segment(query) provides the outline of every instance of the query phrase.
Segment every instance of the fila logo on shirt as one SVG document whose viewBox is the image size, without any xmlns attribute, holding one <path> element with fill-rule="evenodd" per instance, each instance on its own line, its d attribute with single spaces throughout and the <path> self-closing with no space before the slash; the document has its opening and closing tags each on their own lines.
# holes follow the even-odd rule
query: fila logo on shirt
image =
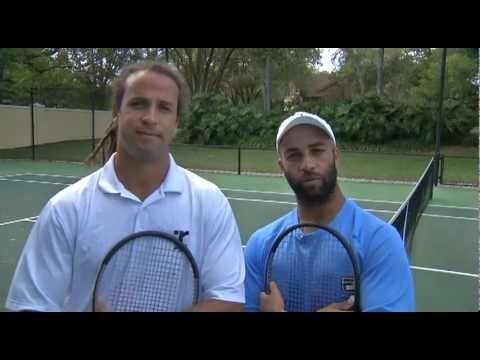
<svg viewBox="0 0 480 360">
<path fill-rule="evenodd" d="M 354 292 L 355 290 L 355 282 L 353 277 L 343 277 L 341 281 L 341 283 L 343 291 L 348 292 Z"/>
</svg>

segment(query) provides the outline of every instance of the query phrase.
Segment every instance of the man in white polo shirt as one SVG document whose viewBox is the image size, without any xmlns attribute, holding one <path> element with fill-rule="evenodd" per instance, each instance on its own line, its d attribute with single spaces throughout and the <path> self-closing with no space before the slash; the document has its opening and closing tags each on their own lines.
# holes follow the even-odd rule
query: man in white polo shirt
<svg viewBox="0 0 480 360">
<path fill-rule="evenodd" d="M 175 136 L 179 119 L 185 108 L 188 97 L 188 88 L 182 76 L 171 65 L 155 63 L 142 63 L 129 66 L 123 70 L 113 88 L 113 122 L 106 135 L 94 152 L 93 157 L 110 142 L 109 159 L 102 168 L 61 191 L 51 198 L 43 209 L 27 240 L 13 277 L 5 308 L 15 311 L 90 311 L 94 282 L 102 259 L 113 245 L 129 234 L 144 230 L 158 230 L 172 234 L 189 233 L 182 239 L 193 255 L 200 270 L 200 302 L 188 311 L 241 311 L 245 300 L 244 287 L 244 260 L 239 231 L 231 208 L 226 198 L 215 185 L 177 165 L 169 152 L 169 145 Z"/>
</svg>

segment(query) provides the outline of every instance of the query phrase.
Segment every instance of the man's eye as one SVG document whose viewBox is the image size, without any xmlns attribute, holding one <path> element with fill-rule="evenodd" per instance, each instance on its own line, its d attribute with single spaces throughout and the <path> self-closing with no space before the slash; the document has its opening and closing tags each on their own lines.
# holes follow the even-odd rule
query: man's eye
<svg viewBox="0 0 480 360">
<path fill-rule="evenodd" d="M 131 103 L 131 106 L 135 108 L 144 108 L 146 105 L 146 103 L 142 101 L 135 101 Z"/>
<path fill-rule="evenodd" d="M 170 106 L 165 104 L 160 105 L 158 106 L 159 110 L 166 111 L 170 111 Z"/>
</svg>

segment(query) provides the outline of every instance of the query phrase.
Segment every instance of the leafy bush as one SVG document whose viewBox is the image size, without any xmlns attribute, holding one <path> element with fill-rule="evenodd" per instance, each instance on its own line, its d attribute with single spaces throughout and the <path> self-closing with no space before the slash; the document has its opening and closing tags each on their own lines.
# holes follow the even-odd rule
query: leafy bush
<svg viewBox="0 0 480 360">
<path fill-rule="evenodd" d="M 182 140 L 191 143 L 217 145 L 243 146 L 259 148 L 270 148 L 274 146 L 277 129 L 282 120 L 295 111 L 308 111 L 319 115 L 329 121 L 337 136 L 343 142 L 379 145 L 411 139 L 425 146 L 433 145 L 435 141 L 437 114 L 436 103 L 426 103 L 422 101 L 409 101 L 397 100 L 371 95 L 356 98 L 334 104 L 325 104 L 318 102 L 306 102 L 286 113 L 277 105 L 270 113 L 259 112 L 254 106 L 248 105 L 234 104 L 226 98 L 220 95 L 197 94 L 193 99 L 190 112 L 186 116 L 182 129 Z M 476 114 L 465 102 L 458 99 L 445 99 L 444 104 L 444 117 L 442 137 L 442 144 L 461 144 L 475 125 Z"/>
</svg>

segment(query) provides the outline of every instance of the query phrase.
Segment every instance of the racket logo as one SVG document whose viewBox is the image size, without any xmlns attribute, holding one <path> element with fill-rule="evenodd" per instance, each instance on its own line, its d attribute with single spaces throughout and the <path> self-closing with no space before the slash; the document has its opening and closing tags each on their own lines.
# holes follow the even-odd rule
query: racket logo
<svg viewBox="0 0 480 360">
<path fill-rule="evenodd" d="M 183 242 L 184 237 L 188 236 L 189 235 L 189 231 L 187 231 L 175 230 L 174 233 L 176 235 L 178 235 L 178 238 L 180 242 Z"/>
<path fill-rule="evenodd" d="M 355 281 L 353 277 L 344 277 L 343 279 L 342 277 L 341 283 L 343 291 L 348 292 L 355 292 Z"/>
</svg>

